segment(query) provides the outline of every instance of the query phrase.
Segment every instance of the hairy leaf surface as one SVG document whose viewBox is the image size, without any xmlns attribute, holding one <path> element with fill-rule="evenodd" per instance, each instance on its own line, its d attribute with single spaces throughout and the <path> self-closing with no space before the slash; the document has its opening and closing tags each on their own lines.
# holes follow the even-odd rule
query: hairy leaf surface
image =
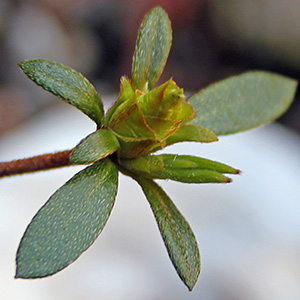
<svg viewBox="0 0 300 300">
<path fill-rule="evenodd" d="M 103 159 L 80 172 L 54 193 L 42 208 L 38 212 L 29 225 L 21 241 L 17 255 L 17 267 L 16 278 L 38 278 L 48 276 L 54 274 L 67 266 L 79 257 L 94 241 L 100 233 L 107 221 L 113 206 L 117 190 L 118 173 L 116 168 L 109 159 Z"/>
<path fill-rule="evenodd" d="M 31 60 L 28 60 L 18 63 L 23 72 L 33 81 L 44 89 L 59 97 L 66 102 L 76 107 L 88 116 L 100 126 L 103 124 L 103 120 L 104 114 L 103 105 L 93 85 L 83 76 L 78 72 L 62 64 L 48 60 L 42 59 L 35 59 Z"/>
<path fill-rule="evenodd" d="M 189 225 L 168 196 L 154 181 L 142 178 L 136 179 L 141 186 L 149 202 L 155 217 L 170 258 L 178 274 L 187 287 L 192 290 L 198 278 L 200 271 L 200 255 L 195 237 Z"/>
<path fill-rule="evenodd" d="M 293 79 L 272 73 L 259 71 L 252 71 L 240 75 L 234 76 L 214 84 L 200 91 L 187 100 L 193 107 L 195 115 L 194 119 L 188 121 L 189 124 L 201 126 L 208 128 L 217 135 L 229 134 L 247 130 L 267 123 L 273 121 L 284 113 L 290 105 L 294 97 L 297 85 L 297 82 Z"/>
<path fill-rule="evenodd" d="M 140 27 L 137 39 L 136 47 L 133 60 L 132 69 L 132 83 L 135 89 L 138 89 L 144 92 L 151 90 L 159 78 L 164 68 L 171 47 L 172 35 L 171 23 L 165 11 L 160 7 L 154 7 L 144 18 Z"/>
<path fill-rule="evenodd" d="M 101 159 L 102 159 L 118 150 L 120 147 L 118 140 L 114 134 L 110 130 L 106 129 L 100 129 L 83 139 L 73 150 L 70 156 L 70 160 L 71 164 L 89 164 Z"/>
</svg>

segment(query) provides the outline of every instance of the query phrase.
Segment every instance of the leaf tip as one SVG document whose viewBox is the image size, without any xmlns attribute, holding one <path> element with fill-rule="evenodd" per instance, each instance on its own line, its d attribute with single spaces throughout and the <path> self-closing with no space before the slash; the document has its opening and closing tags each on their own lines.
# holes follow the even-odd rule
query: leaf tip
<svg viewBox="0 0 300 300">
<path fill-rule="evenodd" d="M 17 62 L 18 67 L 23 71 L 24 67 L 24 61 L 19 61 L 21 62 Z"/>
<path fill-rule="evenodd" d="M 28 277 L 24 276 L 23 276 L 17 273 L 19 272 L 17 271 L 14 277 L 14 279 L 25 279 Z"/>
<path fill-rule="evenodd" d="M 18 257 L 18 253 L 17 255 L 16 265 L 16 269 L 14 279 L 26 278 L 26 276 L 23 276 L 21 273 L 23 272 L 20 272 Z"/>
<path fill-rule="evenodd" d="M 184 284 L 185 284 L 189 291 L 190 292 L 192 291 L 196 284 L 197 283 L 200 272 L 200 268 L 199 267 L 197 274 L 196 272 L 196 276 L 193 278 L 191 278 L 187 280 L 183 280 Z"/>
<path fill-rule="evenodd" d="M 23 278 L 23 276 L 19 274 L 19 272 L 20 274 L 19 269 L 17 264 L 16 272 L 14 278 L 14 279 L 18 279 Z"/>
<path fill-rule="evenodd" d="M 193 289 L 196 284 L 197 280 L 194 282 L 189 282 L 191 283 L 185 282 L 184 282 L 187 287 L 189 292 L 192 292 Z"/>
</svg>

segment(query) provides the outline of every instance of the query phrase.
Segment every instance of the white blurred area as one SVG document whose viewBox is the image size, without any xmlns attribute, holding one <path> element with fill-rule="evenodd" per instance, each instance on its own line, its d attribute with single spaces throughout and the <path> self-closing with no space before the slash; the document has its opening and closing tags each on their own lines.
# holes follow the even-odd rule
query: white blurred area
<svg viewBox="0 0 300 300">
<path fill-rule="evenodd" d="M 232 176 L 233 182 L 229 184 L 188 185 L 169 181 L 160 183 L 189 222 L 197 238 L 201 254 L 202 266 L 200 277 L 193 291 L 189 292 L 178 277 L 168 257 L 148 203 L 136 183 L 129 178 L 121 176 L 118 196 L 111 217 L 99 238 L 76 262 L 52 277 L 38 280 L 14 280 L 15 256 L 19 242 L 26 227 L 36 212 L 56 189 L 81 168 L 73 167 L 0 179 L 0 299 L 11 300 L 61 300 L 65 299 L 80 300 L 117 300 L 121 299 L 140 300 L 164 299 L 247 300 L 279 300 L 300 299 L 300 155 L 300 136 L 276 123 L 245 133 L 222 137 L 218 143 L 207 144 L 183 143 L 167 148 L 164 152 L 196 155 L 229 164 L 242 170 L 241 176 Z M 72 148 L 85 136 L 95 129 L 93 123 L 79 111 L 63 103 L 54 106 L 0 138 L 0 161 L 7 160 Z"/>
</svg>

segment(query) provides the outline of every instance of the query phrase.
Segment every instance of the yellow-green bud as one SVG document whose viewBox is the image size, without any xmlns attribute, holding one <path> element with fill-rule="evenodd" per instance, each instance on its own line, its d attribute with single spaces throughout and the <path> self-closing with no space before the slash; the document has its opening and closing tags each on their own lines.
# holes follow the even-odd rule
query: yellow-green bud
<svg viewBox="0 0 300 300">
<path fill-rule="evenodd" d="M 145 94 L 139 90 L 134 90 L 128 79 L 123 77 L 121 83 L 121 91 L 117 101 L 107 114 L 107 125 L 116 135 L 120 143 L 119 157 L 124 158 L 134 158 L 146 155 L 156 150 L 164 147 L 166 139 L 176 132 L 182 122 L 193 117 L 193 110 L 190 104 L 184 101 L 184 97 L 183 90 L 178 87 L 175 82 L 171 79 L 165 83 Z"/>
</svg>

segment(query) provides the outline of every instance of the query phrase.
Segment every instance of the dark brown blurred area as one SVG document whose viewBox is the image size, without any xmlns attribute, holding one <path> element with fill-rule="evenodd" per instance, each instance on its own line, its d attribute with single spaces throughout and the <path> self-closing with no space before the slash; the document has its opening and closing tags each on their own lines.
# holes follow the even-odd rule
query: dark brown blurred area
<svg viewBox="0 0 300 300">
<path fill-rule="evenodd" d="M 173 32 L 173 44 L 167 65 L 160 81 L 164 81 L 171 77 L 188 93 L 195 91 L 217 80 L 252 69 L 261 69 L 273 71 L 299 79 L 300 73 L 300 2 L 296 0 L 255 0 L 251 1 L 241 0 L 183 0 L 147 1 L 127 0 L 28 0 L 22 1 L 0 0 L 0 133 L 13 127 L 58 100 L 30 82 L 17 66 L 17 62 L 27 59 L 42 58 L 54 60 L 67 65 L 81 72 L 93 83 L 105 102 L 105 94 L 118 92 L 120 77 L 125 74 L 130 76 L 131 63 L 138 27 L 145 13 L 154 6 L 161 5 L 167 12 L 172 22 Z M 280 121 L 300 131 L 300 104 L 298 99 Z"/>
</svg>

